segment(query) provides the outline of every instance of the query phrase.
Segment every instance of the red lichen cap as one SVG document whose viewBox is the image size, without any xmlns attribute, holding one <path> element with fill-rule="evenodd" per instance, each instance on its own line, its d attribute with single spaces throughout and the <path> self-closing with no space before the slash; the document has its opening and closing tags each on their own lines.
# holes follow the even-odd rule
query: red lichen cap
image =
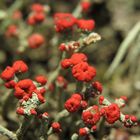
<svg viewBox="0 0 140 140">
<path fill-rule="evenodd" d="M 85 124 L 92 124 L 93 126 L 94 123 L 93 118 L 93 114 L 88 110 L 87 110 L 83 112 L 82 115 L 82 120 L 83 120 Z"/>
<path fill-rule="evenodd" d="M 18 29 L 17 25 L 11 24 L 13 25 L 9 25 L 7 29 L 5 34 L 7 38 L 8 37 L 13 37 L 17 36 L 17 33 Z"/>
<path fill-rule="evenodd" d="M 20 115 L 24 115 L 24 108 L 20 107 L 18 109 L 17 107 L 16 113 Z"/>
<path fill-rule="evenodd" d="M 89 9 L 91 5 L 92 4 L 88 1 L 84 1 L 82 2 L 81 3 L 82 11 L 85 12 L 87 12 Z"/>
<path fill-rule="evenodd" d="M 75 65 L 81 62 L 86 62 L 87 60 L 87 56 L 83 53 L 75 53 L 70 57 L 72 58 L 70 58 L 72 65 Z"/>
<path fill-rule="evenodd" d="M 31 115 L 37 115 L 37 113 L 35 109 L 31 109 L 30 111 Z"/>
<path fill-rule="evenodd" d="M 13 80 L 11 80 L 7 82 L 5 84 L 6 89 L 7 88 L 14 88 L 16 84 L 17 83 Z"/>
<path fill-rule="evenodd" d="M 38 3 L 34 3 L 33 5 L 32 3 L 31 9 L 32 11 L 37 12 L 44 12 L 44 8 L 43 5 L 42 5 Z"/>
<path fill-rule="evenodd" d="M 82 62 L 76 65 L 72 68 L 72 75 L 79 81 L 83 81 L 88 82 L 92 80 L 96 75 L 96 69 L 95 68 L 88 65 L 88 63 L 84 62 Z"/>
<path fill-rule="evenodd" d="M 80 101 L 82 100 L 82 95 L 81 97 L 80 93 L 75 93 L 70 97 Z"/>
<path fill-rule="evenodd" d="M 46 88 L 44 87 L 42 87 L 37 90 L 39 91 L 41 95 L 44 95 L 46 91 Z"/>
<path fill-rule="evenodd" d="M 30 94 L 28 95 L 32 94 L 32 92 L 36 89 L 35 85 L 34 85 L 32 80 L 28 79 L 23 79 L 25 80 L 21 80 L 16 84 L 15 88 L 15 92 L 14 93 L 15 97 L 17 97 L 19 99 L 23 98 L 24 96 Z"/>
<path fill-rule="evenodd" d="M 56 13 L 54 16 L 55 27 L 57 32 L 59 32 L 63 31 L 67 29 L 71 29 L 76 22 L 76 19 L 72 14 L 68 13 Z"/>
<path fill-rule="evenodd" d="M 130 116 L 129 115 L 125 115 L 125 118 L 126 120 L 130 118 Z"/>
<path fill-rule="evenodd" d="M 83 100 L 82 99 L 81 104 L 82 109 L 86 109 L 88 105 L 87 101 Z"/>
<path fill-rule="evenodd" d="M 59 46 L 59 50 L 64 51 L 66 50 L 66 44 L 65 43 L 61 43 Z"/>
<path fill-rule="evenodd" d="M 53 122 L 51 125 L 52 128 L 54 132 L 60 132 L 61 131 L 61 127 L 60 123 L 56 122 Z"/>
<path fill-rule="evenodd" d="M 18 60 L 14 62 L 13 65 L 14 66 L 12 66 L 16 73 L 21 73 L 19 72 L 23 73 L 28 71 L 28 67 L 26 63 L 25 62 L 21 60 Z"/>
<path fill-rule="evenodd" d="M 83 120 L 85 124 L 91 125 L 95 125 L 100 119 L 100 116 L 99 107 L 95 105 L 91 107 L 84 111 L 83 110 L 82 116 L 82 120 Z"/>
<path fill-rule="evenodd" d="M 76 24 L 78 25 L 76 26 L 82 30 L 87 31 L 92 31 L 95 27 L 95 21 L 93 20 L 89 20 L 79 19 L 81 20 L 77 20 Z"/>
<path fill-rule="evenodd" d="M 120 117 L 120 109 L 117 104 L 113 103 L 107 107 L 103 108 L 105 109 L 105 115 L 106 121 L 110 124 L 112 124 L 117 121 Z"/>
<path fill-rule="evenodd" d="M 30 15 L 27 20 L 27 23 L 30 25 L 35 25 L 36 23 L 34 16 L 35 15 Z"/>
<path fill-rule="evenodd" d="M 65 59 L 61 61 L 61 64 L 62 68 L 66 68 L 65 69 L 70 67 L 71 65 L 71 67 L 75 65 L 80 63 L 81 62 L 86 62 L 87 60 L 87 56 L 83 53 L 74 53 L 69 59 Z"/>
<path fill-rule="evenodd" d="M 71 65 L 72 64 L 70 59 L 65 59 L 61 61 L 61 67 L 65 69 L 69 68 Z"/>
<path fill-rule="evenodd" d="M 15 71 L 12 67 L 8 66 L 7 66 L 3 72 L 1 73 L 1 77 L 2 79 L 7 81 L 11 80 L 14 76 L 15 75 Z"/>
<path fill-rule="evenodd" d="M 137 122 L 139 120 L 135 117 L 137 116 L 132 115 L 131 114 L 130 119 L 132 122 Z"/>
<path fill-rule="evenodd" d="M 64 105 L 67 110 L 67 111 L 73 113 L 71 112 L 75 112 L 79 110 L 81 106 L 81 100 L 79 100 L 75 98 L 72 97 L 68 99 L 65 103 L 65 105 Z"/>
<path fill-rule="evenodd" d="M 46 101 L 42 94 L 37 94 L 38 98 L 41 103 L 44 103 Z"/>
<path fill-rule="evenodd" d="M 38 99 L 41 103 L 44 103 L 46 101 L 43 95 L 45 94 L 41 92 L 43 91 L 36 89 L 34 91 L 35 94 L 36 92 Z M 46 90 L 45 89 L 45 91 L 46 91 Z"/>
<path fill-rule="evenodd" d="M 43 45 L 45 41 L 44 37 L 40 34 L 36 33 L 32 34 L 28 39 L 28 41 L 29 47 L 35 49 L 33 48 L 38 48 L 42 45 Z"/>
<path fill-rule="evenodd" d="M 86 127 L 84 128 L 80 128 L 79 131 L 79 136 L 86 136 L 89 132 L 87 128 Z"/>
<path fill-rule="evenodd" d="M 44 21 L 45 19 L 45 13 L 43 12 L 37 12 L 33 13 L 28 17 L 27 22 L 29 25 L 34 25 Z"/>
<path fill-rule="evenodd" d="M 96 131 L 97 130 L 97 126 L 95 125 L 91 127 L 92 132 L 93 131 Z"/>
<path fill-rule="evenodd" d="M 100 82 L 96 81 L 97 82 L 92 82 L 92 87 L 98 91 L 98 92 L 102 93 L 103 87 L 102 89 L 102 84 Z"/>
<path fill-rule="evenodd" d="M 100 116 L 104 116 L 105 115 L 105 111 L 104 107 L 100 109 Z"/>
<path fill-rule="evenodd" d="M 41 12 L 39 13 L 34 13 L 33 16 L 36 23 L 37 23 L 41 22 L 45 20 L 45 14 Z"/>
<path fill-rule="evenodd" d="M 39 75 L 35 77 L 35 80 L 42 85 L 45 85 L 47 82 L 47 78 L 46 77 L 42 75 Z"/>
<path fill-rule="evenodd" d="M 102 105 L 105 98 L 103 97 L 105 96 L 100 96 L 99 99 L 99 104 Z"/>
</svg>

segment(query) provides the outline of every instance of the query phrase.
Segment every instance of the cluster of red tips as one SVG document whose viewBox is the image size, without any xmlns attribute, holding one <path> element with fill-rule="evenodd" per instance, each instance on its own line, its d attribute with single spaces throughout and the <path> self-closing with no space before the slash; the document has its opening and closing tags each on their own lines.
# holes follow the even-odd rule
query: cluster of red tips
<svg viewBox="0 0 140 140">
<path fill-rule="evenodd" d="M 79 129 L 79 136 L 88 136 L 89 133 L 92 132 L 96 131 L 97 127 L 96 128 L 96 124 L 100 121 L 101 117 L 104 117 L 107 123 L 108 122 L 109 124 L 113 124 L 118 120 L 122 122 L 125 127 L 129 127 L 129 128 L 133 126 L 137 126 L 138 125 L 138 121 L 136 117 L 133 115 L 123 115 L 120 110 L 120 106 L 116 103 L 110 103 L 104 96 L 100 96 L 99 99 L 100 106 L 101 105 L 103 105 L 100 109 L 99 106 L 96 105 L 92 106 L 89 107 L 84 110 L 83 109 L 82 115 L 82 119 L 85 125 L 85 127 Z M 100 83 L 96 82 L 94 82 L 90 85 L 92 86 L 97 90 L 101 92 L 102 92 L 102 88 Z M 120 100 L 127 101 L 127 98 L 124 96 L 123 96 L 119 98 Z"/>
<path fill-rule="evenodd" d="M 76 23 L 76 19 L 72 14 L 68 13 L 56 13 L 54 16 L 55 28 L 57 32 L 61 32 L 67 30 L 72 29 L 72 28 L 75 24 Z"/>
<path fill-rule="evenodd" d="M 105 96 L 100 96 L 99 99 L 99 104 L 101 105 L 105 105 L 105 107 L 102 107 L 100 111 L 101 116 L 104 116 L 106 120 L 109 124 L 113 124 L 114 123 L 118 120 L 120 119 L 120 113 L 121 115 L 120 108 L 118 105 L 119 104 L 114 103 L 110 103 L 108 104 L 107 100 L 103 97 Z"/>
<path fill-rule="evenodd" d="M 7 88 L 13 88 L 14 90 L 14 96 L 20 100 L 20 106 L 21 107 L 17 108 L 17 113 L 21 115 L 35 115 L 37 114 L 36 109 L 37 106 L 45 102 L 44 94 L 46 91 L 45 87 L 43 86 L 46 84 L 47 80 L 44 75 L 40 75 L 36 77 L 36 82 L 31 80 L 32 79 L 27 79 L 19 80 L 18 82 L 18 79 L 15 74 L 24 73 L 28 71 L 28 67 L 25 62 L 21 60 L 18 60 L 14 62 L 12 66 L 7 66 L 3 72 L 1 73 L 1 77 L 4 81 Z"/>
<path fill-rule="evenodd" d="M 105 106 L 101 108 L 100 111 L 100 115 L 105 117 L 106 121 L 110 124 L 112 124 L 116 122 L 118 120 L 119 120 L 123 123 L 125 127 L 130 127 L 138 125 L 138 123 L 137 118 L 133 115 L 123 115 L 120 110 L 120 108 L 125 106 L 125 102 L 127 101 L 127 97 L 125 96 L 123 96 L 115 100 L 115 103 L 110 103 L 107 99 L 106 100 L 104 96 L 100 96 L 99 99 L 99 104 Z"/>
<path fill-rule="evenodd" d="M 62 68 L 67 68 L 71 67 L 72 69 L 72 75 L 79 81 L 83 81 L 88 82 L 92 80 L 96 75 L 96 69 L 88 64 L 87 62 L 87 58 L 85 54 L 81 53 L 75 53 L 70 57 L 72 58 L 62 60 L 61 64 Z"/>
<path fill-rule="evenodd" d="M 44 6 L 40 4 L 33 4 L 31 7 L 32 12 L 31 13 L 29 17 L 28 18 L 27 23 L 31 25 L 34 25 L 41 22 L 45 20 L 45 15 Z"/>
<path fill-rule="evenodd" d="M 7 66 L 3 72 L 2 72 L 0 77 L 5 81 L 5 86 L 8 88 L 14 88 L 16 84 L 17 80 L 16 82 L 15 75 L 18 73 L 24 73 L 28 71 L 28 67 L 24 61 L 20 60 L 16 61 L 15 61 L 12 66 Z"/>
<path fill-rule="evenodd" d="M 84 31 L 92 31 L 94 29 L 95 25 L 95 24 L 94 20 L 88 20 L 80 19 L 76 19 L 72 14 L 68 13 L 56 13 L 54 16 L 55 28 L 57 32 L 62 32 L 68 30 L 72 30 L 74 26 L 74 25 L 78 27 L 80 29 Z M 82 7 L 85 8 L 86 10 L 86 7 Z M 84 4 L 83 6 L 85 6 Z"/>
<path fill-rule="evenodd" d="M 132 115 L 125 115 L 125 119 L 122 121 L 125 127 L 131 128 L 133 126 L 137 126 L 138 124 L 138 118 L 137 120 L 136 116 Z"/>
</svg>

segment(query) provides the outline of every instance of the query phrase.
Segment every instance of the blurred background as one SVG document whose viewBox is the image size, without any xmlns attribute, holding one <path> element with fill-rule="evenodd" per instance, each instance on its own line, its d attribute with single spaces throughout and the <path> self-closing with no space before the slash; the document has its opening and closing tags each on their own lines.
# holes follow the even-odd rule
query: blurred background
<svg viewBox="0 0 140 140">
<path fill-rule="evenodd" d="M 82 18 L 95 20 L 95 27 L 94 32 L 100 33 L 102 40 L 91 46 L 83 50 L 87 55 L 89 59 L 90 64 L 96 67 L 97 71 L 97 79 L 102 83 L 104 87 L 103 94 L 109 98 L 115 99 L 117 97 L 124 95 L 128 97 L 128 104 L 123 110 L 124 112 L 133 114 L 137 116 L 140 121 L 140 0 L 92 0 L 92 4 L 88 12 L 83 14 Z M 72 13 L 76 7 L 80 0 L 16 0 L 0 0 L 0 73 L 7 65 L 11 65 L 14 60 L 21 59 L 25 60 L 31 69 L 22 77 L 29 77 L 33 78 L 37 74 L 43 74 L 47 75 L 48 72 L 55 69 L 58 63 L 59 52 L 56 51 L 59 44 L 64 41 L 60 39 L 60 42 L 55 42 L 55 33 L 53 23 L 53 17 L 54 13 L 59 12 L 67 12 Z M 104 129 L 104 140 L 140 140 L 140 126 L 131 129 L 127 129 L 123 127 L 118 123 L 113 126 L 106 125 Z M 45 22 L 34 27 L 27 25 L 26 21 L 30 11 L 30 6 L 36 2 L 42 4 L 46 6 L 48 11 Z M 43 34 L 46 40 L 45 45 L 40 48 L 34 50 L 29 48 L 23 49 L 26 42 L 27 37 L 34 32 L 38 32 Z M 16 24 L 19 28 L 19 32 L 17 37 L 10 38 L 5 35 L 8 27 L 8 26 L 12 24 Z M 3 101 L 5 97 L 5 93 L 9 91 L 3 87 L 2 81 L 0 81 L 0 91 L 1 95 L 0 102 L 0 108 L 1 114 L 3 114 L 2 110 L 3 106 Z M 11 17 L 16 10 L 21 11 L 21 15 L 19 19 L 13 20 Z M 8 125 L 9 120 L 2 115 L 0 115 L 0 123 L 4 125 Z M 9 129 L 16 130 L 17 126 L 16 124 L 10 121 Z M 14 111 L 11 111 L 13 121 L 17 117 Z M 6 137 L 0 136 L 1 140 L 6 140 Z M 66 79 L 72 81 L 72 80 L 68 75 Z M 53 138 L 50 138 L 50 140 L 57 140 L 57 137 Z"/>
</svg>

